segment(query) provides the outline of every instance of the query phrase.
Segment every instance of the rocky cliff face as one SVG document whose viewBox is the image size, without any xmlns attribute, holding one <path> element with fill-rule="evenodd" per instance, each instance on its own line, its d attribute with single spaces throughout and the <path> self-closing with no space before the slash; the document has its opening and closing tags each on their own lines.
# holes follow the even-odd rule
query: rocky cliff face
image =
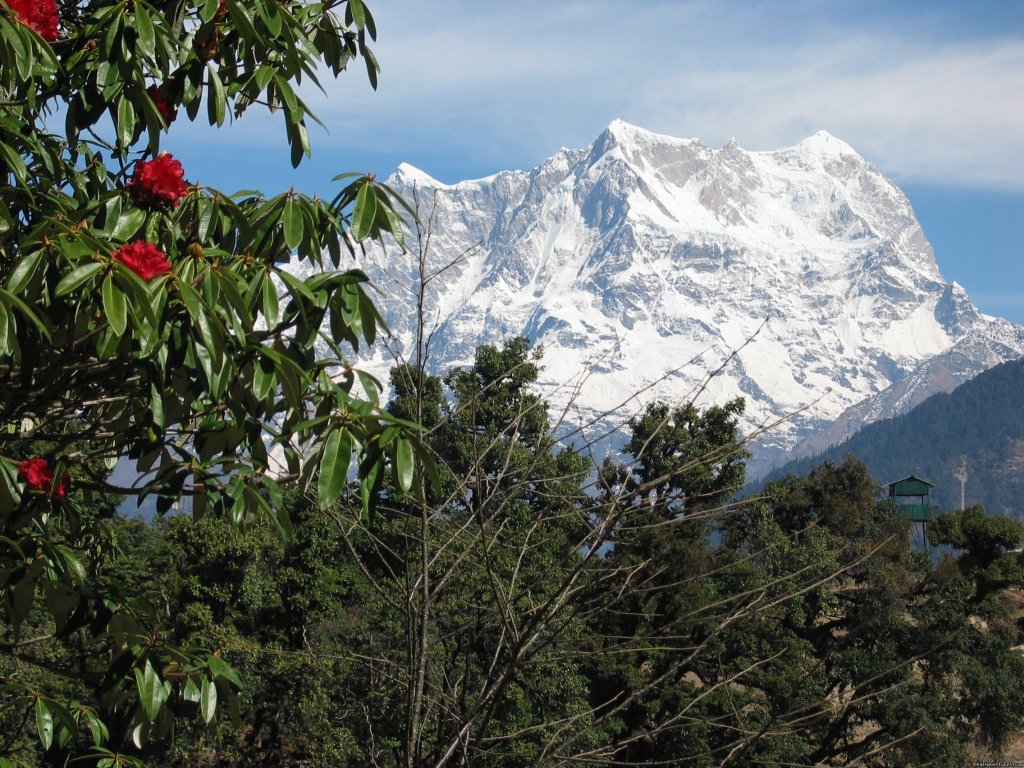
<svg viewBox="0 0 1024 768">
<path fill-rule="evenodd" d="M 755 434 L 752 473 L 760 473 L 816 433 L 830 442 L 866 421 L 888 416 L 1000 362 L 1024 354 L 1024 328 L 980 314 L 960 286 L 942 279 L 931 248 L 904 194 L 841 140 L 821 132 L 784 151 L 747 152 L 734 141 L 715 151 L 699 141 L 658 135 L 616 120 L 587 149 L 563 149 L 536 168 L 446 186 L 411 166 L 401 165 L 389 182 L 420 207 L 427 275 L 439 273 L 427 286 L 425 321 L 431 333 L 428 364 L 436 371 L 470 361 L 476 345 L 524 333 L 544 349 L 542 383 L 558 414 L 572 425 L 595 423 L 590 436 L 618 424 L 651 398 L 710 403 L 741 395 L 747 399 L 746 433 Z M 414 237 L 411 252 L 372 251 L 361 264 L 386 294 L 382 304 L 402 355 L 413 356 L 419 262 Z M 386 357 L 379 349 L 367 365 L 386 367 Z"/>
</svg>

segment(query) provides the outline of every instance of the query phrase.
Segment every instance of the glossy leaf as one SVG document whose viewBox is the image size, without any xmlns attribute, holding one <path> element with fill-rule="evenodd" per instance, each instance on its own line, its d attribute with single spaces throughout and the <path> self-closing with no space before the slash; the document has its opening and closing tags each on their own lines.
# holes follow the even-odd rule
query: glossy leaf
<svg viewBox="0 0 1024 768">
<path fill-rule="evenodd" d="M 136 27 L 138 34 L 137 41 L 137 50 L 148 59 L 152 59 L 155 53 L 156 47 L 156 35 L 152 20 L 142 3 L 135 3 L 135 15 Z"/>
<path fill-rule="evenodd" d="M 358 242 L 365 240 L 371 233 L 376 216 L 376 196 L 373 191 L 372 185 L 367 182 L 361 185 L 357 194 L 354 211 L 352 215 L 351 232 L 354 239 Z"/>
<path fill-rule="evenodd" d="M 299 204 L 294 197 L 290 197 L 285 204 L 283 215 L 283 225 L 285 241 L 290 250 L 295 250 L 302 241 L 303 233 L 303 221 L 302 212 Z"/>
<path fill-rule="evenodd" d="M 204 677 L 202 683 L 200 693 L 200 708 L 204 722 L 210 723 L 216 714 L 217 698 L 218 700 L 216 685 L 212 683 L 210 679 Z"/>
<path fill-rule="evenodd" d="M 45 701 L 41 698 L 37 698 L 34 705 L 36 728 L 38 737 L 45 750 L 49 749 L 53 742 L 54 728 L 53 717 Z"/>
<path fill-rule="evenodd" d="M 115 283 L 111 274 L 104 279 L 102 286 L 102 301 L 105 314 L 110 327 L 117 336 L 123 336 L 127 326 L 127 306 L 124 294 Z"/>
<path fill-rule="evenodd" d="M 211 125 L 216 124 L 218 127 L 224 123 L 225 115 L 225 103 L 226 99 L 224 86 L 217 72 L 212 65 L 207 64 L 209 91 L 207 95 L 209 120 Z"/>
<path fill-rule="evenodd" d="M 266 274 L 262 282 L 262 308 L 268 327 L 272 327 L 277 324 L 279 317 L 279 310 L 278 293 L 270 274 Z"/>
<path fill-rule="evenodd" d="M 10 318 L 7 310 L 4 304 L 0 301 L 0 356 L 8 354 L 8 345 L 10 325 Z"/>
<path fill-rule="evenodd" d="M 76 268 L 63 277 L 56 286 L 55 293 L 59 297 L 67 294 L 75 290 L 89 280 L 96 276 L 104 266 L 100 263 L 91 263 Z"/>
<path fill-rule="evenodd" d="M 351 462 L 352 448 L 351 436 L 345 427 L 336 427 L 330 431 L 324 443 L 324 447 L 319 466 L 318 483 L 318 501 L 322 509 L 326 508 L 333 504 L 339 496 L 347 481 L 348 470 Z"/>
<path fill-rule="evenodd" d="M 415 468 L 411 443 L 406 439 L 401 437 L 396 441 L 395 452 L 395 462 L 396 472 L 400 488 L 405 492 L 409 492 L 412 486 Z"/>
<path fill-rule="evenodd" d="M 135 127 L 135 107 L 126 97 L 122 96 L 118 101 L 117 112 L 117 129 L 118 143 L 121 147 L 126 148 L 130 146 Z"/>
<path fill-rule="evenodd" d="M 14 294 L 21 293 L 26 287 L 36 272 L 43 258 L 44 254 L 43 250 L 36 250 L 21 259 L 11 272 L 6 283 L 7 290 Z"/>
<path fill-rule="evenodd" d="M 113 228 L 110 233 L 111 239 L 126 241 L 136 235 L 146 219 L 146 212 L 141 209 L 131 208 L 120 213 Z"/>
</svg>

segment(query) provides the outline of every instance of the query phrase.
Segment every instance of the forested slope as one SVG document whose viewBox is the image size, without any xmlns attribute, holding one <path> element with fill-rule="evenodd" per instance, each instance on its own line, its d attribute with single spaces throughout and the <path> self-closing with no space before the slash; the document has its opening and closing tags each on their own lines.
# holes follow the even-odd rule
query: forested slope
<svg viewBox="0 0 1024 768">
<path fill-rule="evenodd" d="M 791 474 L 804 474 L 814 465 L 827 461 L 840 461 L 850 453 L 865 462 L 878 482 L 887 483 L 911 473 L 935 483 L 931 500 L 944 509 L 960 505 L 960 483 L 952 474 L 964 456 L 967 464 L 966 503 L 981 504 L 991 513 L 1002 513 L 1020 517 L 1024 509 L 1024 412 L 1020 405 L 1024 384 L 1024 359 L 1002 364 L 980 375 L 949 393 L 933 396 L 905 415 L 871 424 L 847 440 L 816 456 L 787 463 L 769 475 L 768 480 Z"/>
</svg>

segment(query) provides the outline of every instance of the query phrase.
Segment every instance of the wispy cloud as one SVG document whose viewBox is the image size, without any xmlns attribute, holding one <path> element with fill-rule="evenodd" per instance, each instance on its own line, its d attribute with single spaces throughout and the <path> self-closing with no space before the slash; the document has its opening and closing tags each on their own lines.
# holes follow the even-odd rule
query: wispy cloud
<svg viewBox="0 0 1024 768">
<path fill-rule="evenodd" d="M 615 116 L 673 135 L 698 136 L 714 146 L 734 137 L 750 149 L 787 146 L 822 127 L 841 137 L 889 173 L 908 180 L 1014 188 L 1024 185 L 1024 27 L 985 16 L 1016 5 L 996 2 L 983 9 L 922 3 L 916 16 L 868 2 L 837 4 L 547 0 L 496 4 L 453 0 L 395 0 L 374 4 L 381 36 L 378 52 L 383 68 L 379 93 L 372 93 L 356 70 L 329 86 L 329 99 L 309 93 L 337 141 L 380 154 L 401 153 L 442 177 L 449 167 L 478 167 L 482 174 L 511 165 L 532 165 L 562 145 L 584 146 Z"/>
</svg>

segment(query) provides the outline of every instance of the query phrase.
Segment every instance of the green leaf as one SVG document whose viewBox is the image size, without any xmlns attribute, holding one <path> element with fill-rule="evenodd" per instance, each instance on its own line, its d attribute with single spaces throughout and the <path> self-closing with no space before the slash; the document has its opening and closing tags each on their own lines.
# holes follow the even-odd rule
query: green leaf
<svg viewBox="0 0 1024 768">
<path fill-rule="evenodd" d="M 117 112 L 117 130 L 118 144 L 122 149 L 126 149 L 131 145 L 131 141 L 134 134 L 135 124 L 135 108 L 131 101 L 122 95 L 118 101 Z"/>
<path fill-rule="evenodd" d="M 378 202 L 378 209 L 382 213 L 385 220 L 382 225 L 386 224 L 386 228 L 392 235 L 400 248 L 405 249 L 405 241 L 403 227 L 404 223 L 400 217 L 390 204 L 384 192 L 378 190 L 379 197 Z"/>
<path fill-rule="evenodd" d="M 276 286 L 269 273 L 267 273 L 264 278 L 262 285 L 263 303 L 263 312 L 268 328 L 272 328 L 277 325 L 279 316 L 279 299 Z"/>
<path fill-rule="evenodd" d="M 10 172 L 12 172 L 18 181 L 24 184 L 27 178 L 27 167 L 22 159 L 12 147 L 0 141 L 0 157 L 6 164 Z"/>
<path fill-rule="evenodd" d="M 10 324 L 9 314 L 4 304 L 0 301 L 0 356 L 5 356 L 8 352 L 8 336 Z"/>
<path fill-rule="evenodd" d="M 112 275 L 108 275 L 104 280 L 102 286 L 102 301 L 107 320 L 114 333 L 119 337 L 123 335 L 127 326 L 127 306 L 124 293 L 114 282 Z"/>
<path fill-rule="evenodd" d="M 377 456 L 373 460 L 362 479 L 360 485 L 360 491 L 362 503 L 363 517 L 367 524 L 371 521 L 376 501 L 376 493 L 383 470 L 383 456 Z"/>
<path fill-rule="evenodd" d="M 79 728 L 74 718 L 69 710 L 63 705 L 55 701 L 50 701 L 48 707 L 55 716 L 61 727 L 60 732 L 60 738 L 62 747 L 67 745 L 72 737 L 77 737 L 79 733 Z"/>
<path fill-rule="evenodd" d="M 103 268 L 103 263 L 94 262 L 76 268 L 62 278 L 56 286 L 55 293 L 58 297 L 65 295 L 73 291 L 92 278 Z"/>
<path fill-rule="evenodd" d="M 291 146 L 291 160 L 293 167 L 297 167 L 300 163 L 303 156 L 309 157 L 311 154 L 308 132 L 303 122 L 299 121 L 294 123 L 289 124 L 288 133 L 289 142 Z"/>
<path fill-rule="evenodd" d="M 356 197 L 355 208 L 352 215 L 351 234 L 356 241 L 360 242 L 368 237 L 372 231 L 376 215 L 376 196 L 371 185 L 368 181 L 361 185 Z"/>
<path fill-rule="evenodd" d="M 363 55 L 368 77 L 372 88 L 376 90 L 378 86 L 378 76 L 380 67 L 374 55 L 369 48 L 364 45 L 362 47 L 362 55 Z"/>
<path fill-rule="evenodd" d="M 317 297 L 307 284 L 301 279 L 284 270 L 276 272 L 290 291 L 294 294 L 303 297 L 315 305 L 317 302 Z"/>
<path fill-rule="evenodd" d="M 150 396 L 150 410 L 153 422 L 158 427 L 165 427 L 165 417 L 162 394 L 155 381 L 151 381 L 150 386 L 151 391 Z"/>
<path fill-rule="evenodd" d="M 7 290 L 16 294 L 22 292 L 34 275 L 41 261 L 44 254 L 43 250 L 36 250 L 31 253 L 20 260 L 12 271 L 7 282 Z"/>
<path fill-rule="evenodd" d="M 106 742 L 109 737 L 109 732 L 104 722 L 90 709 L 86 714 L 87 721 L 93 743 L 98 746 Z"/>
<path fill-rule="evenodd" d="M 108 327 L 101 332 L 98 339 L 96 347 L 96 354 L 100 360 L 108 360 L 116 351 L 120 338 L 112 329 Z"/>
<path fill-rule="evenodd" d="M 199 198 L 197 205 L 199 209 L 199 214 L 197 218 L 195 234 L 196 239 L 200 242 L 205 242 L 208 238 L 211 225 L 213 222 L 217 206 L 214 199 Z"/>
<path fill-rule="evenodd" d="M 419 441 L 414 442 L 414 448 L 420 460 L 421 466 L 434 491 L 438 491 L 441 486 L 441 479 L 436 464 L 430 455 L 425 445 Z"/>
<path fill-rule="evenodd" d="M 123 41 L 121 37 L 123 26 L 123 19 L 120 14 L 117 14 L 103 36 L 101 49 L 107 62 L 114 62 L 125 59 Z"/>
<path fill-rule="evenodd" d="M 219 343 L 223 337 L 219 325 L 197 292 L 184 279 L 177 282 L 179 293 L 188 313 L 199 332 L 202 341 L 213 357 L 215 363 L 219 366 L 223 355 L 223 344 Z"/>
<path fill-rule="evenodd" d="M 145 685 L 144 690 L 140 688 L 140 702 L 150 722 L 155 720 L 164 701 L 165 689 L 150 660 L 147 658 L 143 675 Z"/>
<path fill-rule="evenodd" d="M 414 471 L 413 450 L 409 441 L 404 438 L 398 438 L 395 449 L 395 458 L 396 472 L 400 488 L 405 492 L 409 492 L 412 486 Z"/>
<path fill-rule="evenodd" d="M 276 36 L 280 35 L 282 27 L 282 18 L 280 10 L 276 4 L 262 2 L 256 4 L 257 11 L 272 36 Z"/>
<path fill-rule="evenodd" d="M 49 749 L 53 742 L 54 731 L 53 724 L 53 718 L 45 702 L 42 698 L 37 698 L 35 702 L 35 716 L 37 732 L 44 749 Z"/>
<path fill-rule="evenodd" d="M 120 240 L 125 241 L 135 235 L 145 222 L 146 216 L 146 212 L 141 209 L 129 209 L 120 213 L 110 234 L 111 240 Z"/>
<path fill-rule="evenodd" d="M 207 664 L 211 674 L 214 679 L 221 678 L 230 682 L 237 687 L 241 688 L 242 684 L 240 677 L 234 668 L 228 663 L 222 659 L 212 655 L 207 658 Z"/>
<path fill-rule="evenodd" d="M 83 584 L 87 576 L 87 570 L 81 559 L 73 552 L 70 549 L 62 548 L 61 553 L 63 559 L 67 567 L 67 573 L 71 575 L 77 584 Z"/>
<path fill-rule="evenodd" d="M 137 44 L 137 50 L 141 53 L 148 59 L 152 60 L 155 52 L 156 40 L 154 26 L 147 12 L 140 2 L 134 5 L 136 21 L 136 28 L 138 33 Z"/>
<path fill-rule="evenodd" d="M 257 399 L 261 400 L 265 399 L 270 392 L 272 392 L 276 381 L 273 364 L 267 356 L 262 356 L 254 362 L 253 375 L 253 392 Z"/>
<path fill-rule="evenodd" d="M 332 418 L 332 414 L 325 414 L 300 422 L 292 426 L 292 433 L 298 433 L 309 430 L 316 426 L 325 422 Z"/>
<path fill-rule="evenodd" d="M 303 233 L 303 219 L 301 209 L 295 198 L 290 197 L 285 204 L 283 214 L 283 223 L 285 242 L 290 250 L 295 250 L 302 241 Z"/>
<path fill-rule="evenodd" d="M 51 338 L 51 334 L 45 323 L 40 318 L 26 303 L 16 296 L 4 290 L 0 290 L 0 300 L 6 303 L 11 310 L 16 309 L 30 322 L 34 325 L 41 335 L 49 341 Z"/>
<path fill-rule="evenodd" d="M 318 500 L 321 508 L 326 509 L 337 500 L 346 482 L 352 454 L 352 443 L 351 436 L 345 427 L 337 427 L 328 434 L 324 444 L 324 448 L 319 467 L 318 484 Z"/>
<path fill-rule="evenodd" d="M 31 73 L 31 62 L 32 58 L 31 47 L 31 36 L 27 28 L 12 22 L 7 22 L 6 17 L 3 21 L 10 31 L 5 42 L 9 43 L 14 50 L 15 58 L 15 67 L 20 79 L 27 80 Z"/>
<path fill-rule="evenodd" d="M 0 199 L 0 234 L 8 232 L 15 227 L 15 220 L 7 206 Z"/>
<path fill-rule="evenodd" d="M 356 374 L 366 396 L 371 402 L 376 403 L 379 401 L 379 394 L 382 387 L 381 383 L 374 377 L 370 374 L 357 368 Z"/>
<path fill-rule="evenodd" d="M 209 724 L 215 715 L 217 703 L 217 694 L 216 685 L 212 683 L 210 679 L 204 677 L 201 688 L 200 697 L 200 708 L 205 723 Z"/>
<path fill-rule="evenodd" d="M 207 22 L 211 21 L 219 10 L 219 0 L 205 0 L 200 11 L 200 18 L 203 22 Z"/>
<path fill-rule="evenodd" d="M 350 15 L 357 28 L 360 30 L 364 29 L 366 24 L 365 10 L 361 0 L 348 0 L 347 12 L 346 16 Z"/>
<path fill-rule="evenodd" d="M 207 63 L 209 89 L 207 94 L 208 104 L 208 115 L 210 124 L 220 126 L 224 123 L 226 98 L 224 87 L 217 72 L 210 63 Z"/>
<path fill-rule="evenodd" d="M 184 700 L 188 702 L 197 703 L 200 701 L 200 688 L 196 684 L 192 677 L 189 677 L 186 682 L 182 695 Z"/>
</svg>

